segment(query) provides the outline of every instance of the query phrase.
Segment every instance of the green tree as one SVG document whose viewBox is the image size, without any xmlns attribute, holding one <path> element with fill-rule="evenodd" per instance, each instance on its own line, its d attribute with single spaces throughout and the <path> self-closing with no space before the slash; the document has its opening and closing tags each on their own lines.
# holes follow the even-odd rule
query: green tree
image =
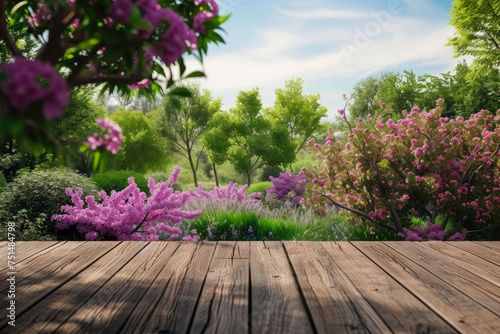
<svg viewBox="0 0 500 334">
<path fill-rule="evenodd" d="M 91 149 L 81 153 L 80 146 L 80 140 L 100 131 L 100 127 L 95 120 L 101 117 L 107 117 L 107 113 L 104 107 L 93 100 L 95 89 L 93 86 L 80 86 L 72 89 L 69 94 L 70 100 L 69 104 L 64 110 L 64 117 L 53 122 L 53 129 L 55 134 L 66 143 L 62 157 L 65 163 L 73 167 L 80 172 L 89 176 L 93 170 L 93 158 L 94 154 Z"/>
<path fill-rule="evenodd" d="M 155 170 L 165 166 L 168 161 L 167 146 L 166 141 L 157 134 L 154 130 L 149 119 L 140 111 L 132 111 L 120 108 L 109 118 L 122 128 L 123 134 L 123 141 L 121 149 L 116 156 L 112 160 L 108 162 L 108 169 L 123 170 L 132 170 L 138 172 L 144 173 L 149 170 Z"/>
<path fill-rule="evenodd" d="M 221 99 L 213 99 L 211 93 L 207 90 L 202 90 L 199 85 L 192 84 L 177 87 L 178 93 L 185 92 L 184 97 L 177 97 L 170 95 L 165 96 L 162 105 L 161 112 L 158 114 L 157 121 L 161 129 L 161 133 L 169 140 L 171 150 L 177 152 L 189 161 L 195 186 L 198 186 L 197 170 L 199 166 L 200 158 L 204 149 L 204 144 L 199 151 L 195 151 L 195 144 L 200 141 L 203 134 L 208 128 L 210 120 L 215 113 L 220 110 L 221 104 Z"/>
<path fill-rule="evenodd" d="M 352 94 L 354 98 L 349 110 L 351 120 L 359 117 L 364 120 L 368 115 L 375 115 L 381 106 L 380 100 L 387 104 L 387 108 L 391 109 L 396 112 L 396 117 L 400 114 L 402 110 L 411 110 L 415 105 L 421 89 L 421 86 L 415 73 L 411 71 L 404 71 L 403 73 L 389 72 L 384 72 L 379 75 L 366 78 L 355 84 Z"/>
<path fill-rule="evenodd" d="M 465 61 L 458 64 L 453 72 L 444 73 L 437 76 L 425 75 L 420 78 L 423 88 L 422 92 L 417 100 L 417 105 L 428 110 L 435 108 L 435 101 L 440 98 L 444 98 L 446 105 L 446 109 L 442 115 L 448 117 L 462 116 L 468 119 L 471 114 L 479 112 L 483 109 L 493 111 L 500 110 L 500 71 L 496 69 L 477 74 L 474 80 L 467 80 L 472 71 Z"/>
<path fill-rule="evenodd" d="M 449 39 L 448 44 L 453 47 L 456 56 L 462 56 L 469 55 L 475 57 L 472 66 L 471 78 L 476 75 L 492 68 L 498 68 L 500 64 L 500 1 L 496 0 L 454 0 L 452 6 L 450 24 L 456 28 L 455 35 Z"/>
<path fill-rule="evenodd" d="M 285 82 L 285 88 L 279 88 L 275 90 L 275 102 L 273 107 L 264 113 L 271 118 L 272 125 L 284 125 L 289 131 L 291 140 L 294 144 L 296 153 L 300 151 L 307 141 L 319 133 L 319 127 L 321 118 L 326 116 L 327 108 L 319 104 L 320 94 L 304 94 L 303 89 L 304 81 L 300 78 L 296 78 Z"/>
<path fill-rule="evenodd" d="M 364 119 L 368 115 L 374 115 L 379 108 L 380 108 L 380 104 L 377 98 L 379 87 L 379 79 L 373 75 L 362 80 L 357 82 L 354 86 L 351 94 L 353 98 L 352 104 L 350 106 L 349 111 L 349 115 L 352 121 L 353 120 L 358 117 Z"/>
<path fill-rule="evenodd" d="M 229 160 L 237 172 L 247 175 L 247 184 L 251 185 L 251 175 L 259 168 L 265 165 L 279 165 L 292 163 L 295 159 L 295 146 L 291 139 L 288 129 L 282 125 L 274 125 L 262 114 L 262 105 L 258 88 L 248 91 L 242 91 L 237 95 L 236 107 L 227 112 L 222 112 L 215 115 L 213 121 L 213 126 L 207 133 L 205 141 L 212 162 L 221 162 Z"/>
</svg>

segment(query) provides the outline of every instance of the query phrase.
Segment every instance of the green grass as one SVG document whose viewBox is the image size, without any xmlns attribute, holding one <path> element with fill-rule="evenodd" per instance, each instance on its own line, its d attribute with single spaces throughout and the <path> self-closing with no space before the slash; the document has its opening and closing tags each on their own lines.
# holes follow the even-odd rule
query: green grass
<svg viewBox="0 0 500 334">
<path fill-rule="evenodd" d="M 374 233 L 370 233 L 369 226 L 360 227 L 346 222 L 344 218 L 339 216 L 328 218 L 324 218 L 314 223 L 305 224 L 284 218 L 275 219 L 260 217 L 253 213 L 231 212 L 205 212 L 199 217 L 189 223 L 185 223 L 182 230 L 196 229 L 202 240 L 220 241 L 225 240 L 239 241 L 284 240 L 321 241 L 339 241 L 346 240 L 353 241 L 402 240 L 390 231 L 380 228 L 376 228 Z"/>
</svg>

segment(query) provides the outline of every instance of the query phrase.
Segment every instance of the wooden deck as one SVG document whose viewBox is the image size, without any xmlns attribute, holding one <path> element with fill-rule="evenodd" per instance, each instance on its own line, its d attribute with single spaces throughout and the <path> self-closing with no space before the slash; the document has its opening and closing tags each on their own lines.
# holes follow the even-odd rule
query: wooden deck
<svg viewBox="0 0 500 334">
<path fill-rule="evenodd" d="M 9 326 L 6 312 L 9 284 L 7 280 L 7 242 L 1 242 L 0 246 L 2 278 L 0 282 L 1 300 L 0 333 L 215 333 L 393 333 L 500 333 L 500 242 L 207 242 L 16 242 L 16 327 Z"/>
</svg>

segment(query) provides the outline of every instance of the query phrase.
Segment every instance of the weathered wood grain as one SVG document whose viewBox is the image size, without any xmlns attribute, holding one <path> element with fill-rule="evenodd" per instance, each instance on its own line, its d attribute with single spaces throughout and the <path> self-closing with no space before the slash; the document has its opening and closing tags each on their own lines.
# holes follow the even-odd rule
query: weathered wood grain
<svg viewBox="0 0 500 334">
<path fill-rule="evenodd" d="M 248 333 L 249 289 L 249 260 L 242 258 L 215 258 L 216 254 L 226 253 L 228 243 L 218 243 L 215 250 L 214 257 L 211 262 L 192 322 L 190 333 L 234 333 L 243 334 Z M 216 251 L 220 247 L 224 248 L 220 252 Z M 235 252 L 231 254 L 239 254 Z"/>
<path fill-rule="evenodd" d="M 437 252 L 440 256 L 444 256 L 456 265 L 467 270 L 476 275 L 500 287 L 500 270 L 499 266 L 468 252 L 452 246 L 446 243 L 438 242 L 429 242 L 426 246 L 429 250 L 431 249 Z"/>
<path fill-rule="evenodd" d="M 421 243 L 403 242 L 388 242 L 389 246 L 415 262 L 419 265 L 440 278 L 485 307 L 500 317 L 500 289 L 490 282 L 480 278 L 468 271 L 455 265 L 445 257 L 441 256 Z"/>
<path fill-rule="evenodd" d="M 234 241 L 217 241 L 217 247 L 214 254 L 213 258 L 220 259 L 232 259 L 230 258 L 239 259 L 249 259 L 249 242 L 242 241 L 238 242 Z"/>
<path fill-rule="evenodd" d="M 475 244 L 476 244 L 493 249 L 500 250 L 500 241 L 470 241 Z"/>
<path fill-rule="evenodd" d="M 50 264 L 42 269 L 16 284 L 16 288 L 19 292 L 16 301 L 17 305 L 16 310 L 16 314 L 21 314 L 37 302 L 65 283 L 113 248 L 117 246 L 118 242 L 102 242 L 98 243 L 86 243 L 76 249 L 71 250 L 62 258 Z M 0 319 L 0 328 L 6 324 L 8 319 Z"/>
<path fill-rule="evenodd" d="M 460 332 L 469 333 L 493 333 L 500 332 L 500 318 L 495 314 L 487 309 L 446 282 L 423 268 L 385 244 L 378 242 L 352 242 L 353 245 L 360 250 L 401 284 L 409 290 L 435 312 Z"/>
<path fill-rule="evenodd" d="M 31 333 L 35 327 L 37 333 L 50 333 L 55 330 L 64 322 L 91 297 L 110 279 L 142 249 L 147 245 L 147 242 L 124 241 L 118 245 L 68 282 L 47 296 L 24 314 L 18 313 L 18 318 L 16 323 L 16 327 L 8 327 L 4 328 L 6 333 Z M 32 293 L 24 297 L 29 288 L 22 288 L 23 294 L 20 299 L 29 300 L 38 297 Z M 47 284 L 47 282 L 42 282 L 42 284 Z M 55 278 L 51 278 L 50 282 Z"/>
<path fill-rule="evenodd" d="M 16 283 L 18 284 L 28 277 L 34 274 L 40 270 L 66 256 L 72 251 L 84 245 L 86 242 L 74 242 L 70 243 L 65 243 L 57 247 L 51 247 L 43 250 L 31 256 L 22 262 L 16 265 L 16 269 L 18 273 L 16 279 Z M 7 289 L 9 282 L 2 280 L 0 283 L 0 293 L 4 293 Z"/>
<path fill-rule="evenodd" d="M 41 255 L 57 247 L 61 246 L 66 242 L 46 241 L 29 242 L 22 241 L 16 242 L 15 253 L 15 261 L 17 269 L 21 268 L 21 262 L 24 261 L 32 256 Z M 8 268 L 7 261 L 0 263 L 0 272 L 6 272 Z M 0 254 L 5 254 L 4 259 L 6 259 L 8 251 L 7 242 L 5 242 L 6 247 L 0 251 Z"/>
<path fill-rule="evenodd" d="M 289 262 L 281 242 L 251 242 L 250 247 L 251 295 L 251 323 L 252 333 L 313 333 L 313 328 L 298 288 Z"/>
<path fill-rule="evenodd" d="M 374 263 L 350 243 L 346 242 L 321 242 L 320 244 L 326 249 L 341 271 L 345 274 L 362 296 L 375 310 L 391 330 L 396 333 L 452 333 L 457 332 L 438 316 L 423 303 Z"/>
<path fill-rule="evenodd" d="M 131 315 L 122 329 L 126 333 L 187 333 L 214 251 L 217 243 L 210 242 L 206 243 L 182 243 L 152 284 L 137 306 L 143 312 L 135 312 Z"/>
<path fill-rule="evenodd" d="M 118 333 L 132 312 L 142 312 L 136 306 L 153 281 L 166 264 L 178 247 L 180 243 L 168 242 L 152 242 L 145 247 L 109 280 L 84 304 L 55 331 L 59 333 Z"/>
<path fill-rule="evenodd" d="M 468 241 L 464 241 L 458 242 L 452 241 L 450 242 L 446 242 L 450 245 L 466 251 L 482 258 L 495 264 L 500 266 L 500 250 L 493 249 L 483 246 L 484 243 L 475 243 Z"/>
<path fill-rule="evenodd" d="M 377 332 L 390 332 L 389 328 L 352 283 L 340 269 L 320 243 L 296 242 L 285 242 L 284 245 L 298 280 L 299 286 L 311 314 L 317 333 L 368 333 L 367 327 Z"/>
</svg>

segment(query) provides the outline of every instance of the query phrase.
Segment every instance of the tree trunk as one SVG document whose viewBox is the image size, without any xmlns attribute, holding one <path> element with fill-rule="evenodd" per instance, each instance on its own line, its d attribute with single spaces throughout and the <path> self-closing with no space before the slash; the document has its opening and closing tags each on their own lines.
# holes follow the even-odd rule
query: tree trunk
<svg viewBox="0 0 500 334">
<path fill-rule="evenodd" d="M 191 151 L 188 151 L 188 157 L 191 169 L 192 169 L 194 183 L 195 187 L 198 187 L 198 183 L 197 179 L 196 170 L 193 161 L 191 153 Z"/>
<path fill-rule="evenodd" d="M 215 164 L 212 164 L 214 175 L 216 183 L 216 187 L 219 187 L 219 182 L 217 173 L 216 166 Z"/>
</svg>

